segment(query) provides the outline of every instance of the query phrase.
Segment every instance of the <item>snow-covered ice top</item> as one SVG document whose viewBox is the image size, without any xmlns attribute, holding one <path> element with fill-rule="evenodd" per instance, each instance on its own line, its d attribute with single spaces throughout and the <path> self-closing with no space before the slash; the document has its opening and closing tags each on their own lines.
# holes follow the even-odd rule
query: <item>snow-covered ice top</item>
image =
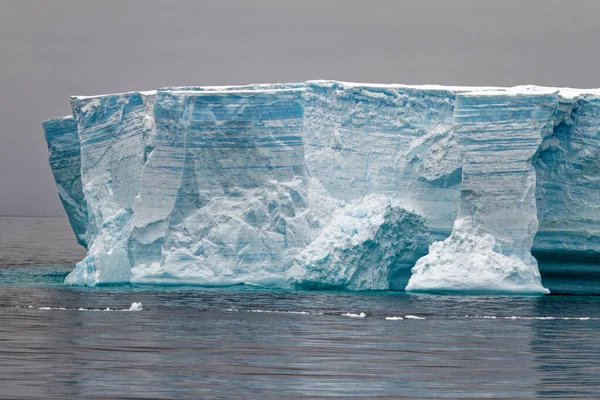
<svg viewBox="0 0 600 400">
<path fill-rule="evenodd" d="M 524 268 L 516 283 L 525 292 L 541 292 L 524 282 L 540 278 L 531 251 L 573 257 L 600 254 L 600 178 L 598 159 L 600 123 L 600 90 L 519 86 L 513 88 L 425 85 L 369 84 L 319 80 L 295 83 L 163 88 L 153 91 L 71 97 L 73 116 L 44 122 L 51 166 L 62 202 L 78 240 L 89 252 L 66 280 L 71 284 L 133 283 L 224 285 L 243 283 L 360 289 L 404 288 L 416 261 L 427 254 L 427 244 L 453 237 L 487 260 L 498 259 L 494 277 L 501 276 L 511 268 Z M 472 282 L 492 269 L 478 260 L 461 274 Z M 517 229 L 484 211 L 493 208 L 527 227 Z M 457 244 L 453 242 L 434 252 L 448 263 Z M 499 279 L 487 289 L 493 292 L 514 292 Z M 447 267 L 432 280 L 451 282 Z M 477 169 L 498 171 L 483 179 Z"/>
</svg>

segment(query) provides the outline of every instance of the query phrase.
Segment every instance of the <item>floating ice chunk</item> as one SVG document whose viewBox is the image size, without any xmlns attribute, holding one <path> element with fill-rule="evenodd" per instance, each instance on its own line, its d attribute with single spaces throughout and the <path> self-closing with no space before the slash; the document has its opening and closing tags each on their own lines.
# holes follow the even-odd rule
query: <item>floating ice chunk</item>
<svg viewBox="0 0 600 400">
<path fill-rule="evenodd" d="M 250 312 L 255 313 L 264 313 L 285 314 L 292 314 L 305 315 L 309 315 L 312 313 L 305 311 L 294 311 L 274 310 L 253 309 L 249 310 L 246 311 Z M 313 313 L 318 315 L 320 313 Z M 232 311 L 236 311 L 238 310 L 234 310 Z"/>
<path fill-rule="evenodd" d="M 351 313 L 344 313 L 340 315 L 343 316 L 351 318 L 365 318 L 366 316 L 367 315 L 363 312 L 359 313 L 361 314 Z"/>
<path fill-rule="evenodd" d="M 141 311 L 143 310 L 142 303 L 140 302 L 133 302 L 128 311 Z"/>
<path fill-rule="evenodd" d="M 465 318 L 484 319 L 492 319 L 515 320 L 543 320 L 541 321 L 550 320 L 568 320 L 581 321 L 596 320 L 600 320 L 600 318 L 588 317 L 572 317 L 550 316 L 506 316 L 484 315 L 480 315 L 472 316 L 466 315 Z"/>
</svg>

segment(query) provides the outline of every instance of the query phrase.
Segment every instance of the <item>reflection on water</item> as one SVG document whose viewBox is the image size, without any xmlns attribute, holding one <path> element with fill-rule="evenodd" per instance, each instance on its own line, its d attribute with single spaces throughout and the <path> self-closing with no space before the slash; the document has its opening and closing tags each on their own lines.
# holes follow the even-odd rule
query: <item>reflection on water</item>
<svg viewBox="0 0 600 400">
<path fill-rule="evenodd" d="M 600 341 L 597 336 L 600 325 L 600 321 L 579 320 L 537 320 L 532 323 L 534 335 L 530 345 L 532 351 L 536 356 L 536 367 L 541 376 L 538 389 L 539 398 L 562 398 L 567 397 L 596 398 L 600 397 Z M 600 297 L 575 297 L 566 298 L 557 296 L 545 298 L 537 303 L 536 314 L 543 315 L 555 315 L 559 314 L 570 317 L 580 316 L 587 310 L 600 310 Z M 565 303 L 573 306 L 566 308 Z"/>
</svg>

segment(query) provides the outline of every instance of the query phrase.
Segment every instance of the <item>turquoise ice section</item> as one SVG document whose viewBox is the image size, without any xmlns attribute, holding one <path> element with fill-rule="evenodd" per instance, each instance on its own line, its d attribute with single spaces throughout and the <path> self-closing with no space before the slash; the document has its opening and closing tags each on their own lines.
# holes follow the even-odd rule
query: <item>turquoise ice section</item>
<svg viewBox="0 0 600 400">
<path fill-rule="evenodd" d="M 77 124 L 72 116 L 56 119 L 44 122 L 43 127 L 48 148 L 49 163 L 58 189 L 58 193 L 78 243 L 87 248 L 89 239 L 87 231 L 88 230 L 87 213 L 84 196 L 82 191 L 81 170 L 81 155 Z"/>
</svg>

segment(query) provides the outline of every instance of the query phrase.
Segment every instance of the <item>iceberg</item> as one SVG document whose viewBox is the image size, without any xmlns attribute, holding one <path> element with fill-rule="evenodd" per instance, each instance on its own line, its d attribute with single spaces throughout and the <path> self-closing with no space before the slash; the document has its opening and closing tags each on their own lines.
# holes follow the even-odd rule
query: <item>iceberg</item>
<svg viewBox="0 0 600 400">
<path fill-rule="evenodd" d="M 298 83 L 260 84 L 242 86 L 166 87 L 154 91 L 71 97 L 72 115 L 43 123 L 51 167 L 60 198 L 79 243 L 87 249 L 87 254 L 66 279 L 66 284 L 90 286 L 115 283 L 224 285 L 251 284 L 318 289 L 380 290 L 401 289 L 432 292 L 535 294 L 582 291 L 600 292 L 599 282 L 581 277 L 598 274 L 594 261 L 600 254 L 600 177 L 598 149 L 600 145 L 600 91 L 526 86 L 512 88 L 350 83 L 334 81 L 310 81 Z M 586 271 L 576 266 L 579 260 L 585 261 Z"/>
</svg>

